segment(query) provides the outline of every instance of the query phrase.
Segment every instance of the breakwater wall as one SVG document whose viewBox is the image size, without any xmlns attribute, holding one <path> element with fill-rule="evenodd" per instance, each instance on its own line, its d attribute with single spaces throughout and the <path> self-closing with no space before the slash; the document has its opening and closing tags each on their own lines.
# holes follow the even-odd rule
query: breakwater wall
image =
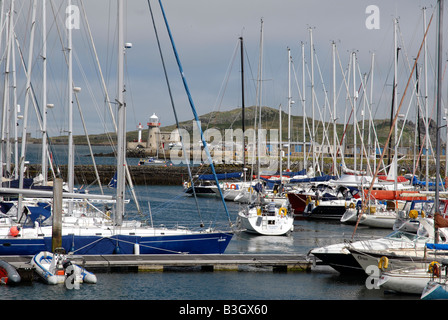
<svg viewBox="0 0 448 320">
<path fill-rule="evenodd" d="M 143 165 L 139 166 L 135 165 L 129 165 L 128 167 L 135 185 L 181 185 L 184 181 L 188 180 L 188 170 L 186 166 L 166 166 Z M 96 182 L 96 177 L 93 165 L 75 165 L 75 182 L 79 184 L 90 184 Z M 97 168 L 102 185 L 107 185 L 115 174 L 116 167 L 112 165 L 98 165 Z M 224 173 L 241 172 L 241 165 L 221 164 L 215 166 L 216 173 Z M 409 173 L 413 173 L 413 165 L 412 161 L 401 161 L 398 170 L 399 174 Z M 192 175 L 205 174 L 212 174 L 209 164 L 200 166 L 191 167 Z M 33 164 L 28 166 L 26 173 L 28 178 L 32 178 L 36 176 L 40 173 L 41 167 L 39 164 Z M 300 171 L 303 167 L 303 161 L 294 161 L 291 166 L 291 171 Z M 332 163 L 327 158 L 323 165 L 324 173 L 330 173 L 332 170 Z M 59 169 L 64 180 L 67 181 L 67 165 L 60 165 Z M 430 162 L 429 170 L 431 175 L 435 175 L 435 165 Z M 347 167 L 353 168 L 351 161 L 353 159 L 346 159 Z M 444 178 L 444 166 L 440 170 Z M 424 171 L 425 164 L 423 162 L 422 167 Z M 285 161 L 282 168 L 286 168 Z M 49 174 L 49 179 L 53 178 Z M 254 168 L 256 172 L 256 166 Z"/>
<path fill-rule="evenodd" d="M 149 165 L 133 166 L 129 165 L 129 170 L 132 178 L 135 185 L 181 185 L 183 181 L 188 180 L 188 168 L 185 166 L 157 166 Z M 75 165 L 74 171 L 75 173 L 75 183 L 80 184 L 90 184 L 96 182 L 95 168 L 91 165 Z M 113 177 L 117 168 L 112 165 L 98 165 L 97 170 L 102 184 L 107 185 Z M 215 168 L 217 173 L 222 173 L 241 172 L 241 166 L 233 165 L 217 165 Z M 29 165 L 27 171 L 27 177 L 31 178 L 37 176 L 40 172 L 41 166 L 36 164 L 34 165 Z M 207 165 L 199 167 L 192 167 L 192 175 L 203 174 L 211 174 L 210 166 Z M 64 180 L 67 181 L 67 166 L 61 165 L 59 169 Z M 51 179 L 49 173 L 49 179 Z"/>
</svg>

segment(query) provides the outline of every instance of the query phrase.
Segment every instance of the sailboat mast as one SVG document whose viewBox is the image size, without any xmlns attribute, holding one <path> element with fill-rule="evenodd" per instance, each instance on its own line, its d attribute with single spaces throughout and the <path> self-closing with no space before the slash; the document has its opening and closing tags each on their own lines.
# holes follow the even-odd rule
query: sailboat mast
<svg viewBox="0 0 448 320">
<path fill-rule="evenodd" d="M 315 170 L 316 166 L 316 160 L 315 139 L 315 120 L 314 99 L 314 47 L 312 33 L 312 28 L 309 28 L 310 38 L 310 50 L 311 72 L 311 98 L 312 120 L 312 130 L 311 137 L 313 164 L 313 171 Z"/>
<path fill-rule="evenodd" d="M 288 53 L 288 146 L 287 167 L 288 172 L 290 169 L 290 165 L 291 145 L 291 106 L 292 102 L 291 91 L 291 59 L 290 48 L 287 49 Z M 280 133 L 282 129 L 280 126 Z M 282 150 L 282 148 L 279 149 Z M 280 142 L 281 144 L 281 139 Z"/>
<path fill-rule="evenodd" d="M 117 81 L 118 124 L 117 135 L 117 187 L 116 204 L 115 221 L 116 225 L 121 225 L 124 212 L 125 170 L 125 134 L 126 130 L 125 125 L 125 116 L 124 87 L 124 45 L 123 6 L 123 0 L 118 0 L 118 58 Z"/>
<path fill-rule="evenodd" d="M 41 166 L 41 170 L 43 178 L 43 184 L 47 186 L 47 171 L 48 173 L 47 164 L 47 91 L 47 77 L 46 40 L 46 0 L 42 0 L 42 60 L 43 64 L 42 79 L 43 84 L 42 89 L 42 106 L 43 110 L 42 114 L 43 120 L 41 157 L 42 157 Z"/>
<path fill-rule="evenodd" d="M 395 17 L 394 22 L 394 85 L 393 83 L 394 89 L 394 102 L 393 109 L 394 115 L 397 111 L 397 105 L 398 101 L 397 92 L 397 87 L 398 79 L 397 81 L 398 73 L 398 57 L 397 52 L 398 48 L 397 43 L 397 27 L 398 21 Z M 393 157 L 394 190 L 397 190 L 397 177 L 398 171 L 397 173 L 398 166 L 397 168 L 398 150 L 398 127 L 399 126 L 395 125 L 394 130 L 394 159 Z"/>
<path fill-rule="evenodd" d="M 336 112 L 336 45 L 334 41 L 332 43 L 332 63 L 333 83 L 332 87 L 333 93 L 333 144 L 334 148 L 333 153 L 333 173 L 336 177 L 337 175 L 337 142 L 336 135 L 337 137 L 336 119 L 337 121 Z"/>
<path fill-rule="evenodd" d="M 23 189 L 23 183 L 25 168 L 26 141 L 28 118 L 29 101 L 31 93 L 31 81 L 32 63 L 34 43 L 34 39 L 36 19 L 36 0 L 34 0 L 32 6 L 32 20 L 31 24 L 29 52 L 28 58 L 27 69 L 26 74 L 27 72 L 25 103 L 23 117 L 22 133 L 21 148 L 20 165 L 19 184 L 19 189 Z M 18 212 L 21 212 L 23 207 L 23 195 L 19 193 L 18 204 Z"/>
<path fill-rule="evenodd" d="M 260 163 L 261 145 L 262 147 L 261 140 L 261 134 L 262 126 L 261 128 L 262 111 L 261 113 L 262 105 L 261 101 L 262 99 L 262 73 L 263 65 L 262 67 L 263 57 L 263 20 L 261 20 L 260 37 L 260 54 L 258 70 L 258 94 L 259 116 L 258 124 L 257 155 L 257 173 L 258 181 L 260 178 L 260 172 L 261 170 Z"/>
<path fill-rule="evenodd" d="M 240 43 L 240 48 L 241 70 L 241 88 L 242 110 L 242 139 L 243 137 L 242 145 L 243 151 L 242 149 L 243 157 L 243 170 L 244 180 L 245 182 L 246 174 L 245 170 L 246 164 L 245 149 L 245 134 L 244 136 L 245 130 L 245 106 L 244 75 L 244 54 L 243 41 L 243 37 L 239 37 Z"/>
<path fill-rule="evenodd" d="M 440 163 L 440 148 L 441 150 L 440 141 L 440 126 L 442 103 L 442 67 L 443 29 L 443 0 L 439 0 L 438 15 L 438 33 L 437 50 L 438 48 L 437 57 L 437 99 L 436 103 L 437 107 L 437 117 L 436 124 L 437 122 L 436 152 L 436 181 L 435 198 L 434 205 L 435 209 L 435 213 L 440 213 L 439 203 Z M 438 243 L 438 238 L 439 232 L 435 223 L 435 235 L 434 239 L 435 243 Z"/>
<path fill-rule="evenodd" d="M 427 42 L 425 36 L 424 41 L 424 67 L 425 89 L 424 98 L 425 118 L 426 122 L 425 129 L 425 144 L 426 166 L 426 191 L 429 191 L 429 138 L 430 140 L 429 133 L 429 126 L 428 103 L 428 94 L 427 71 Z M 426 8 L 423 8 L 423 32 L 426 33 Z M 420 136 L 420 130 L 419 133 Z"/>
<path fill-rule="evenodd" d="M 302 60 L 302 101 L 303 107 L 302 105 L 303 111 L 302 119 L 303 141 L 303 169 L 307 170 L 307 165 L 306 144 L 306 101 L 305 96 L 306 92 L 305 77 L 305 49 L 303 41 L 301 44 Z"/>
<path fill-rule="evenodd" d="M 354 146 L 353 149 L 354 167 L 355 172 L 357 169 L 357 122 L 356 105 L 357 101 L 356 80 L 356 54 L 354 51 L 352 54 L 352 61 L 353 83 L 353 138 L 354 143 L 353 141 Z"/>
</svg>

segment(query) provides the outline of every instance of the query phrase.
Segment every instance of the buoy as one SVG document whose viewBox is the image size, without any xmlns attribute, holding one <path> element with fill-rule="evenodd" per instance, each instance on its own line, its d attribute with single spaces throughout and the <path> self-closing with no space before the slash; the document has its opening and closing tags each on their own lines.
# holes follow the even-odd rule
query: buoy
<svg viewBox="0 0 448 320">
<path fill-rule="evenodd" d="M 19 227 L 15 226 L 14 226 L 10 228 L 9 233 L 10 236 L 17 237 L 19 234 Z"/>
<path fill-rule="evenodd" d="M 135 243 L 134 246 L 134 255 L 140 255 L 140 245 L 137 243 Z"/>
</svg>

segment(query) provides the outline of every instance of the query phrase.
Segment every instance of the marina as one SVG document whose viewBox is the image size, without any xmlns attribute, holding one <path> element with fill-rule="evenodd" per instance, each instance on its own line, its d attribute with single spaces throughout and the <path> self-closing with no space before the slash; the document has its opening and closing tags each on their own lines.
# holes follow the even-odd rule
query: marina
<svg viewBox="0 0 448 320">
<path fill-rule="evenodd" d="M 232 104 L 218 111 L 203 101 L 213 90 L 201 90 L 218 78 L 204 57 L 212 52 L 196 49 L 209 28 L 193 32 L 196 21 L 186 22 L 182 3 L 158 1 L 106 1 L 101 11 L 96 3 L 79 0 L 50 1 L 0 0 L 0 65 L 3 79 L 0 154 L 0 301 L 24 300 L 113 301 L 106 309 L 119 310 L 114 302 L 136 300 L 149 302 L 146 312 L 166 308 L 164 316 L 260 315 L 273 316 L 303 312 L 296 300 L 337 301 L 435 300 L 448 298 L 448 167 L 446 163 L 448 129 L 442 124 L 443 78 L 443 0 L 435 0 L 430 8 L 419 6 L 411 15 L 411 26 L 421 17 L 411 45 L 402 38 L 412 32 L 395 16 L 381 32 L 389 43 L 369 50 L 346 49 L 342 41 L 332 41 L 325 51 L 314 27 L 302 29 L 300 46 L 283 48 L 281 68 L 276 70 L 287 83 L 282 83 L 282 98 L 272 103 L 276 94 L 266 92 L 279 84 L 264 72 L 272 62 L 268 53 L 272 25 L 262 17 L 257 27 L 239 34 L 223 88 L 232 88 Z M 202 53 L 194 69 L 204 83 L 190 82 L 182 62 L 191 52 Z M 214 36 L 207 50 L 223 51 L 216 39 L 226 43 L 222 34 Z M 259 56 L 254 60 L 245 51 L 254 45 Z M 390 47 L 385 58 L 371 50 Z M 378 12 L 379 7 L 370 5 L 361 12 Z M 160 58 L 161 70 L 156 70 L 154 58 Z M 238 77 L 231 76 L 234 66 L 238 66 Z M 253 74 L 254 61 L 258 61 L 257 75 Z M 320 314 L 314 303 L 308 309 Z M 73 136 L 75 131 L 85 134 L 83 138 Z M 383 90 L 377 89 L 378 73 Z M 368 18 L 363 24 L 370 31 Z"/>
</svg>

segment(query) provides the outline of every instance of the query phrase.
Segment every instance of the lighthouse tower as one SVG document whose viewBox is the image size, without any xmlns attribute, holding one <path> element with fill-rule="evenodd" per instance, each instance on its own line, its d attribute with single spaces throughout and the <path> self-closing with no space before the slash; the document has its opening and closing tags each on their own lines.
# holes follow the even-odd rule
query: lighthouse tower
<svg viewBox="0 0 448 320">
<path fill-rule="evenodd" d="M 137 125 L 138 131 L 138 138 L 137 142 L 141 143 L 142 141 L 142 131 L 143 127 L 141 123 L 139 123 L 138 127 Z"/>
<path fill-rule="evenodd" d="M 151 154 L 156 154 L 157 152 L 158 146 L 160 142 L 159 140 L 160 138 L 160 125 L 159 118 L 157 117 L 155 113 L 153 113 L 153 115 L 149 118 L 149 122 L 147 123 L 148 127 L 148 131 L 147 148 L 151 149 L 149 150 Z"/>
</svg>

